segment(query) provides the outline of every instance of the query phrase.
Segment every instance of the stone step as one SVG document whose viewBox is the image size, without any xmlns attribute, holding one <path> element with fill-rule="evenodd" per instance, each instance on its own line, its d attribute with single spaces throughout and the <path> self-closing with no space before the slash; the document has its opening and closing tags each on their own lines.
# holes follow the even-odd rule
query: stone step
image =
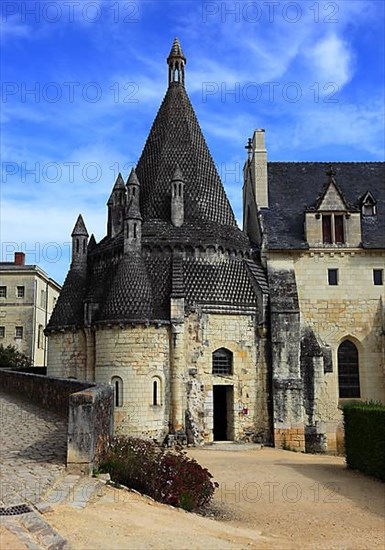
<svg viewBox="0 0 385 550">
<path fill-rule="evenodd" d="M 12 533 L 30 550 L 70 550 L 70 546 L 68 542 L 47 523 L 38 513 L 34 511 L 17 516 L 7 517 L 3 517 L 1 521 L 2 525 Z"/>
</svg>

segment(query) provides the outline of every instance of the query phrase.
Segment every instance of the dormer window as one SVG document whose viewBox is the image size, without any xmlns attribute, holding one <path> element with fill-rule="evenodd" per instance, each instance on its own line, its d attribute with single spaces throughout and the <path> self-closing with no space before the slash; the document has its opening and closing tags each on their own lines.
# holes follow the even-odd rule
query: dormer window
<svg viewBox="0 0 385 550">
<path fill-rule="evenodd" d="M 362 215 L 365 216 L 375 216 L 376 214 L 376 202 L 377 202 L 373 196 L 370 192 L 367 192 L 362 199 L 361 203 L 361 207 Z"/>
<path fill-rule="evenodd" d="M 323 244 L 344 244 L 345 242 L 344 219 L 343 214 L 322 214 L 322 230 Z"/>
</svg>

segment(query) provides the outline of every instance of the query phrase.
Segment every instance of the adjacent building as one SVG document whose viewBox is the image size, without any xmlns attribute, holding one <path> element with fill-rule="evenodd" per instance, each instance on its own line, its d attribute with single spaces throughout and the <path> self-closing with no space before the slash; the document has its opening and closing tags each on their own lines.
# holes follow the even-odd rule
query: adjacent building
<svg viewBox="0 0 385 550">
<path fill-rule="evenodd" d="M 47 340 L 44 331 L 60 293 L 61 287 L 38 266 L 25 264 L 25 254 L 16 251 L 13 262 L 0 262 L 0 343 L 5 346 L 12 345 L 30 358 L 33 366 L 47 366 Z"/>
<path fill-rule="evenodd" d="M 267 162 L 264 130 L 256 130 L 248 145 L 248 158 L 244 167 L 244 230 L 259 253 L 263 267 L 267 272 L 270 296 L 270 321 L 275 437 L 276 444 L 290 439 L 286 428 L 304 424 L 307 446 L 313 449 L 335 451 L 342 425 L 341 405 L 350 399 L 385 401 L 385 164 L 381 162 L 337 162 L 332 165 L 322 162 Z"/>
</svg>

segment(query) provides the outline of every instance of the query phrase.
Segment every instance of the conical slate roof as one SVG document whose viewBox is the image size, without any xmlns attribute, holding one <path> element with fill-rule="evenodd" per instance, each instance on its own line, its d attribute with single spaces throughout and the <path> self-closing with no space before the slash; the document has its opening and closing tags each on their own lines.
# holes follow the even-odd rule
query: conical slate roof
<svg viewBox="0 0 385 550">
<path fill-rule="evenodd" d="M 234 215 L 201 130 L 196 116 L 183 84 L 178 82 L 171 82 L 154 122 L 136 170 L 141 186 L 141 210 L 144 221 L 152 219 L 170 221 L 170 211 L 171 181 L 178 164 L 184 176 L 185 221 L 212 222 L 224 225 L 236 226 Z"/>
<path fill-rule="evenodd" d="M 73 230 L 71 234 L 71 237 L 78 236 L 87 236 L 88 238 L 88 232 L 85 225 L 83 218 L 81 214 L 79 214 Z"/>
<path fill-rule="evenodd" d="M 126 320 L 145 321 L 152 318 L 152 293 L 150 284 L 145 266 L 140 254 L 125 256 L 118 266 L 100 316 L 99 320 L 112 321 Z"/>
</svg>

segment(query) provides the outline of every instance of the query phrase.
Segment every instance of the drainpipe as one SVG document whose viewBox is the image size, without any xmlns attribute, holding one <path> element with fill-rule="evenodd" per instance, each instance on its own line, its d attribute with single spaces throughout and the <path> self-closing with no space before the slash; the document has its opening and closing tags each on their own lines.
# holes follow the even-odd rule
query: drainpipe
<svg viewBox="0 0 385 550">
<path fill-rule="evenodd" d="M 31 362 L 32 366 L 36 366 L 34 365 L 35 359 L 35 351 L 36 323 L 36 311 L 37 303 L 36 305 L 37 295 L 37 281 L 38 280 L 34 279 L 33 300 L 33 318 L 32 329 L 31 350 Z"/>
<path fill-rule="evenodd" d="M 44 329 L 47 325 L 48 321 L 48 294 L 49 290 L 48 281 L 46 281 L 46 289 L 45 310 L 45 318 Z M 44 331 L 43 333 L 43 337 L 44 353 L 43 366 L 47 367 L 47 338 L 44 334 Z"/>
</svg>

